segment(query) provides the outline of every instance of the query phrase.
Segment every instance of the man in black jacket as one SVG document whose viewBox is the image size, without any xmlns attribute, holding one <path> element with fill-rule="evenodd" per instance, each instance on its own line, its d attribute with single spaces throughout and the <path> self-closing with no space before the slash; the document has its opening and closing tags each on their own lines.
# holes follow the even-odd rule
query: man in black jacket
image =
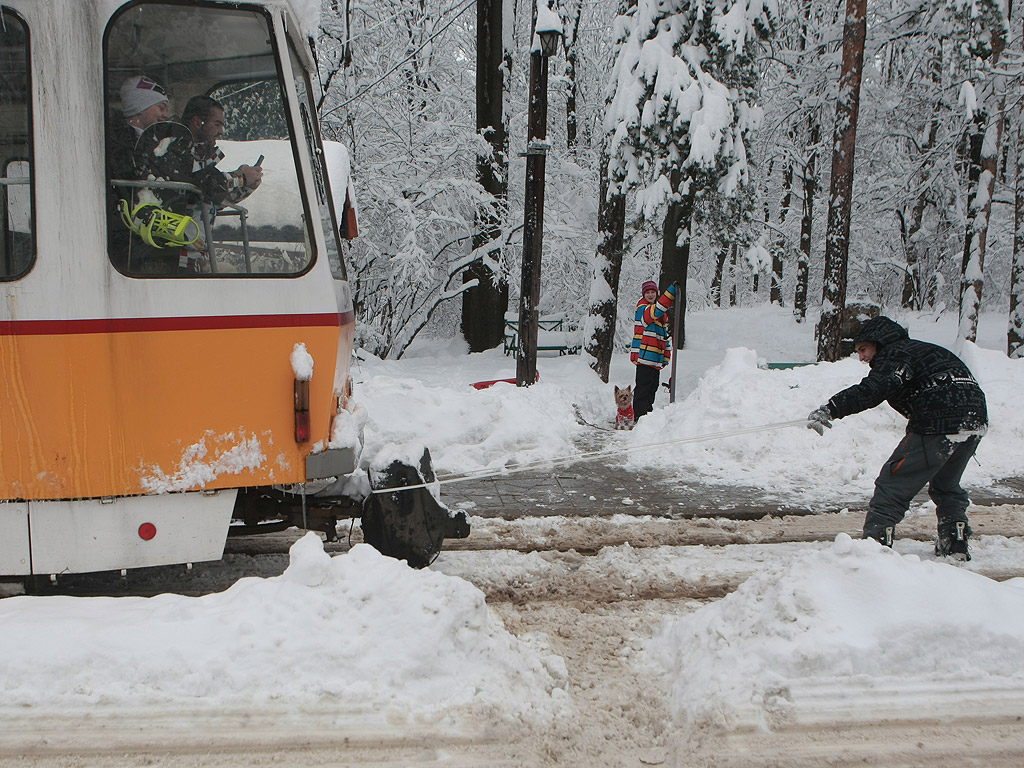
<svg viewBox="0 0 1024 768">
<path fill-rule="evenodd" d="M 864 524 L 863 535 L 891 547 L 894 527 L 903 519 L 914 496 L 927 484 L 939 520 L 935 554 L 969 561 L 968 539 L 971 532 L 966 512 L 970 500 L 960 484 L 961 477 L 988 426 L 986 398 L 967 366 L 951 352 L 939 346 L 909 338 L 906 329 L 882 315 L 866 322 L 853 341 L 861 361 L 870 365 L 870 374 L 857 384 L 838 393 L 808 416 L 808 426 L 822 434 L 831 421 L 878 406 L 883 400 L 908 419 L 906 435 L 880 471 Z"/>
</svg>

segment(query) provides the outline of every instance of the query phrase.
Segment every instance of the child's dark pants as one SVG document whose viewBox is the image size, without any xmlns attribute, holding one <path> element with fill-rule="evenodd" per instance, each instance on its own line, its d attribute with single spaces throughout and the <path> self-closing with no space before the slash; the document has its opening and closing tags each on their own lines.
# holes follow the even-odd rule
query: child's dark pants
<svg viewBox="0 0 1024 768">
<path fill-rule="evenodd" d="M 635 384 L 633 399 L 634 415 L 636 420 L 652 410 L 660 379 L 660 369 L 645 364 L 637 364 Z"/>
</svg>

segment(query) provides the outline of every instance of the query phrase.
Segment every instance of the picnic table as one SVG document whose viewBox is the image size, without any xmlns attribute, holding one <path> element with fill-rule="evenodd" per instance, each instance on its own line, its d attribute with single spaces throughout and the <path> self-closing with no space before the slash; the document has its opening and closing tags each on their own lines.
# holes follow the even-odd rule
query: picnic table
<svg viewBox="0 0 1024 768">
<path fill-rule="evenodd" d="M 538 318 L 538 329 L 537 352 L 556 352 L 560 355 L 579 354 L 582 348 L 582 340 L 580 331 L 562 315 L 545 315 Z M 504 318 L 504 354 L 510 356 L 518 350 L 519 340 L 519 312 L 507 312 Z"/>
</svg>

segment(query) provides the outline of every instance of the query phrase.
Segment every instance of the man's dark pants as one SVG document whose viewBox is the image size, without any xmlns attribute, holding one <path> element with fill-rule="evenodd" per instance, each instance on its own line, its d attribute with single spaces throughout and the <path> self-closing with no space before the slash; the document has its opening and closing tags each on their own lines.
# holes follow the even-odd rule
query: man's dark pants
<svg viewBox="0 0 1024 768">
<path fill-rule="evenodd" d="M 968 495 L 959 484 L 968 462 L 978 447 L 980 436 L 972 436 L 962 441 L 953 441 L 944 435 L 924 435 L 908 432 L 884 465 L 875 483 L 875 489 L 864 524 L 864 536 L 881 540 L 885 528 L 895 525 L 903 519 L 914 496 L 927 484 L 930 498 L 936 505 L 938 526 L 951 525 L 958 521 L 967 522 Z"/>
<path fill-rule="evenodd" d="M 636 364 L 636 375 L 633 399 L 634 415 L 637 420 L 652 410 L 660 379 L 660 369 L 645 364 Z"/>
</svg>

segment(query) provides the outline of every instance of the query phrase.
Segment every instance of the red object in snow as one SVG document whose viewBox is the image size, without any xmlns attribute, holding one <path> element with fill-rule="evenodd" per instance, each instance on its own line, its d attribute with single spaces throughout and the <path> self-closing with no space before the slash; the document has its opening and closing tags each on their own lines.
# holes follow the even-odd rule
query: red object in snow
<svg viewBox="0 0 1024 768">
<path fill-rule="evenodd" d="M 500 379 L 485 381 L 475 382 L 470 385 L 477 390 L 482 390 L 490 387 L 498 383 L 505 383 L 516 384 L 516 378 L 507 378 L 505 379 Z M 539 371 L 536 371 L 535 382 L 539 382 L 540 380 Z"/>
</svg>

